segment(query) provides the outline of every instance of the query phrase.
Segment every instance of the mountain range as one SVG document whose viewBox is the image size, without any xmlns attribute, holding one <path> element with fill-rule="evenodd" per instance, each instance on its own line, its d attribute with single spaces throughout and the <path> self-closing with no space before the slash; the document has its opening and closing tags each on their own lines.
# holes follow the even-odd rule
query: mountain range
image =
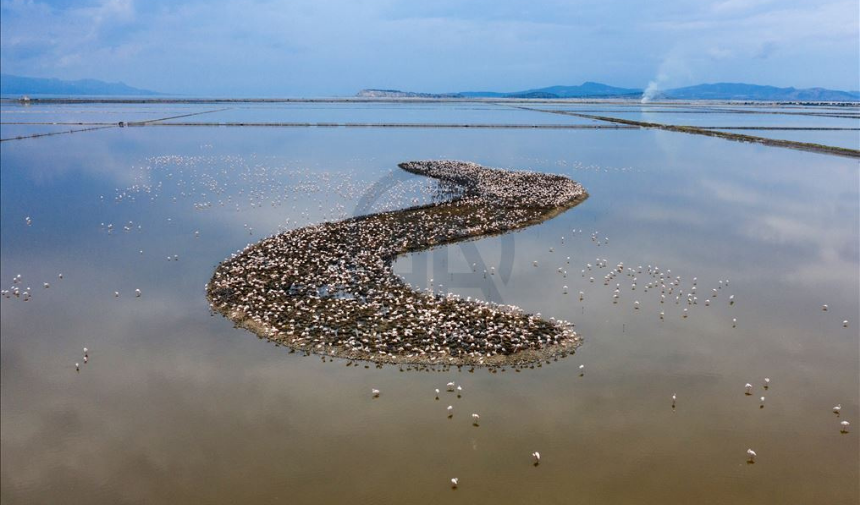
<svg viewBox="0 0 860 505">
<path fill-rule="evenodd" d="M 102 96 L 155 96 L 161 93 L 129 86 L 121 82 L 111 83 L 93 79 L 87 79 L 70 81 L 51 78 L 40 78 L 24 77 L 7 74 L 0 74 L 0 95 L 86 95 L 91 96 L 95 95 Z"/>
<path fill-rule="evenodd" d="M 514 98 L 566 98 L 589 97 L 640 97 L 642 93 L 641 89 L 622 88 L 594 82 L 586 82 L 581 85 L 575 86 L 565 86 L 559 85 L 542 88 L 511 92 L 466 91 L 457 93 L 463 97 Z"/>
<path fill-rule="evenodd" d="M 860 101 L 860 91 L 844 91 L 821 88 L 798 89 L 792 87 L 782 88 L 770 86 L 740 83 L 714 83 L 663 90 L 648 90 L 647 99 L 710 100 L 788 101 Z M 524 98 L 547 99 L 582 98 L 619 98 L 640 99 L 647 94 L 644 89 L 622 88 L 595 82 L 586 82 L 577 86 L 554 86 L 510 92 L 482 91 L 467 91 L 441 94 L 417 93 L 395 90 L 361 90 L 356 96 L 363 97 L 390 97 L 455 98 Z"/>
<path fill-rule="evenodd" d="M 466 91 L 447 93 L 424 93 L 387 89 L 366 89 L 359 91 L 356 96 L 368 98 L 505 98 L 528 99 L 601 98 L 643 99 L 646 95 L 648 99 L 762 101 L 832 101 L 853 102 L 860 101 L 860 91 L 844 91 L 821 88 L 796 89 L 792 87 L 782 88 L 771 86 L 740 83 L 714 83 L 662 90 L 623 88 L 595 82 L 584 82 L 583 84 L 570 86 L 560 85 L 509 92 L 489 91 Z M 0 94 L 7 96 L 36 95 L 89 96 L 157 96 L 163 93 L 133 87 L 120 82 L 112 83 L 91 79 L 69 81 L 52 78 L 37 78 L 0 74 Z"/>
</svg>

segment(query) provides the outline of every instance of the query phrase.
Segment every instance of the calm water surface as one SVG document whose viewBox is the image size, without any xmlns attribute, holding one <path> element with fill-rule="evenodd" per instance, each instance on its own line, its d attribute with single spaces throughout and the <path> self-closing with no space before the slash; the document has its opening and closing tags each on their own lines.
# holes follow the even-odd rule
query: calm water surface
<svg viewBox="0 0 860 505">
<path fill-rule="evenodd" d="M 860 174 L 856 160 L 659 131 L 631 130 L 552 130 L 240 128 L 115 128 L 0 143 L 0 281 L 3 289 L 31 287 L 32 299 L 2 299 L 2 409 L 2 502 L 7 503 L 772 503 L 856 503 L 860 497 L 860 336 Z M 288 353 L 209 313 L 203 290 L 215 266 L 232 252 L 277 231 L 408 204 L 427 195 L 428 182 L 397 171 L 400 161 L 439 157 L 564 174 L 584 183 L 591 198 L 550 222 L 520 232 L 400 258 L 394 268 L 408 283 L 521 306 L 526 310 L 573 321 L 586 341 L 575 355 L 530 370 L 425 372 L 358 366 Z M 659 288 L 647 288 L 649 265 L 680 281 L 661 305 Z M 463 396 L 432 393 L 450 380 L 463 385 Z M 604 276 L 622 261 L 626 270 L 604 286 Z M 748 447 L 759 453 L 755 465 L 745 462 Z M 686 302 L 696 276 L 696 305 Z M 530 464 L 533 450 L 542 452 L 540 467 Z M 470 413 L 481 414 L 480 427 L 471 426 Z M 841 420 L 852 422 L 848 434 L 839 433 Z M 368 197 L 372 184 L 386 191 Z"/>
<path fill-rule="evenodd" d="M 615 118 L 654 123 L 688 126 L 735 127 L 769 127 L 818 128 L 825 127 L 848 128 L 860 128 L 860 117 L 849 117 L 841 115 L 764 114 L 732 114 L 708 112 L 697 112 L 653 111 L 647 110 L 628 112 L 609 112 L 597 114 Z"/>
<path fill-rule="evenodd" d="M 761 137 L 802 142 L 814 143 L 831 146 L 842 147 L 858 150 L 860 150 L 860 130 L 803 130 L 799 131 L 795 130 L 732 130 L 728 129 L 723 131 L 745 135 L 751 135 Z"/>
</svg>

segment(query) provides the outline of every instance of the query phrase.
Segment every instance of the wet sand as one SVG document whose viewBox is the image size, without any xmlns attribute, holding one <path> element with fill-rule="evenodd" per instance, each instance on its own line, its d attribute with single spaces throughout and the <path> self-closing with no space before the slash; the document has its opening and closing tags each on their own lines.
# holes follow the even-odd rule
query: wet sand
<svg viewBox="0 0 860 505">
<path fill-rule="evenodd" d="M 219 265 L 206 288 L 211 308 L 259 336 L 300 351 L 379 363 L 472 366 L 525 365 L 572 352 L 582 341 L 569 321 L 545 320 L 513 306 L 499 305 L 433 292 L 416 292 L 393 273 L 391 265 L 398 256 L 462 241 L 505 233 L 546 221 L 588 198 L 581 185 L 563 176 L 491 169 L 472 163 L 453 161 L 418 161 L 398 165 L 408 172 L 435 178 L 450 198 L 438 203 L 311 226 L 273 236 L 246 248 Z"/>
</svg>

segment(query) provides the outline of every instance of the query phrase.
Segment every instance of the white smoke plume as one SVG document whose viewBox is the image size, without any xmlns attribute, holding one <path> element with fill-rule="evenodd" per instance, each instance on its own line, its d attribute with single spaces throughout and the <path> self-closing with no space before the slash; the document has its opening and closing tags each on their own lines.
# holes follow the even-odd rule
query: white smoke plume
<svg viewBox="0 0 860 505">
<path fill-rule="evenodd" d="M 666 55 L 660 64 L 656 77 L 649 82 L 643 93 L 641 103 L 646 103 L 651 101 L 658 97 L 663 90 L 667 89 L 667 85 L 677 81 L 690 80 L 692 77 L 691 65 L 687 65 L 687 60 L 682 49 L 675 47 Z"/>
<path fill-rule="evenodd" d="M 654 80 L 649 81 L 648 85 L 644 91 L 641 99 L 641 103 L 647 103 L 653 100 L 658 94 L 660 90 L 660 85 L 666 80 L 662 74 Z"/>
</svg>

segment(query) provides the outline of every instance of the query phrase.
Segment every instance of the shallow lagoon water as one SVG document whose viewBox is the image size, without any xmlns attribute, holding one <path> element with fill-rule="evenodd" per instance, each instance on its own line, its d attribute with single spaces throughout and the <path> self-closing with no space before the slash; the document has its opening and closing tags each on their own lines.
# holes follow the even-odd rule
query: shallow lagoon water
<svg viewBox="0 0 860 505">
<path fill-rule="evenodd" d="M 337 103 L 290 103 L 273 105 L 248 104 L 233 106 L 219 112 L 166 121 L 166 123 L 188 122 L 192 123 L 209 122 L 229 123 L 234 122 L 277 123 L 352 123 L 437 124 L 519 124 L 523 125 L 576 124 L 595 124 L 594 120 L 569 116 L 562 116 L 522 110 L 485 103 Z"/>
<path fill-rule="evenodd" d="M 148 121 L 203 111 L 223 109 L 225 107 L 215 104 L 184 104 L 180 103 L 158 104 L 114 104 L 92 103 L 72 104 L 56 103 L 32 105 L 27 105 L 11 101 L 0 104 L 0 115 L 3 123 L 108 123 L 115 124 L 119 122 Z"/>
<path fill-rule="evenodd" d="M 678 112 L 665 110 L 655 111 L 646 109 L 641 111 L 606 112 L 598 114 L 603 116 L 629 120 L 662 124 L 689 126 L 730 127 L 773 127 L 816 128 L 828 127 L 833 128 L 860 128 L 860 118 L 838 115 L 766 114 L 731 114 L 710 112 L 706 110 L 689 112 Z"/>
<path fill-rule="evenodd" d="M 4 140 L 14 140 L 38 135 L 43 136 L 54 134 L 67 133 L 75 133 L 93 128 L 100 128 L 92 126 L 69 125 L 65 124 L 61 125 L 43 124 L 0 124 L 0 139 Z"/>
<path fill-rule="evenodd" d="M 267 502 L 447 503 L 681 503 L 856 503 L 858 496 L 860 341 L 857 333 L 860 279 L 858 170 L 856 160 L 660 131 L 217 128 L 120 128 L 3 143 L 0 174 L 0 280 L 6 290 L 18 273 L 33 292 L 32 300 L 2 299 L 2 502 L 9 503 Z M 575 322 L 586 343 L 572 356 L 535 369 L 438 373 L 358 366 L 288 353 L 209 313 L 203 290 L 216 264 L 235 250 L 278 230 L 368 210 L 362 197 L 376 181 L 401 182 L 369 208 L 391 208 L 419 193 L 426 183 L 396 171 L 398 161 L 438 157 L 566 174 L 585 185 L 591 196 L 585 203 L 538 227 L 472 243 L 485 265 L 497 267 L 497 275 L 474 274 L 459 245 L 400 259 L 394 267 L 408 282 L 488 298 Z M 630 290 L 631 278 L 623 274 L 604 287 L 605 268 L 580 276 L 598 258 L 630 267 L 654 265 L 681 277 L 685 292 L 698 276 L 699 303 L 692 307 L 667 300 L 663 323 L 659 318 L 659 290 Z M 432 394 L 451 379 L 464 386 L 463 396 Z M 731 281 L 706 308 L 702 299 L 725 278 Z M 84 345 L 92 358 L 75 373 Z M 759 453 L 755 465 L 746 464 L 747 447 Z M 611 302 L 615 282 L 622 284 L 618 305 Z M 531 466 L 530 452 L 541 451 L 541 466 Z M 839 420 L 851 421 L 850 433 L 839 434 Z M 471 412 L 481 414 L 480 427 L 471 426 Z M 742 393 L 745 382 L 754 384 L 754 396 Z M 762 378 L 771 377 L 771 389 L 762 393 Z M 837 402 L 843 405 L 841 418 L 830 411 Z"/>
<path fill-rule="evenodd" d="M 784 140 L 803 142 L 860 150 L 860 130 L 751 130 L 720 130 L 732 133 Z"/>
</svg>

